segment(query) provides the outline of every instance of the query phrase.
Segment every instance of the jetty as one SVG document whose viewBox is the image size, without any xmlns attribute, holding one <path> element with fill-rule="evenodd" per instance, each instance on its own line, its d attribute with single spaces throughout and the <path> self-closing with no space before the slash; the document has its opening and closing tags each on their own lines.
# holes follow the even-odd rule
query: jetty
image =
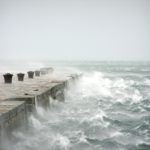
<svg viewBox="0 0 150 150">
<path fill-rule="evenodd" d="M 13 79 L 11 84 L 8 84 L 4 83 L 3 77 L 1 73 L 0 76 L 0 134 L 5 129 L 10 129 L 12 128 L 21 122 L 26 120 L 27 116 L 35 111 L 36 105 L 43 107 L 46 109 L 50 106 L 50 99 L 62 101 L 64 101 L 64 91 L 70 81 L 75 79 L 77 76 L 76 74 L 72 75 L 73 74 L 58 75 L 58 73 L 56 77 L 50 73 L 46 72 L 41 75 L 37 77 L 32 78 L 32 79 L 27 76 L 27 73 L 25 76 L 24 81 L 18 81 L 18 77 L 14 75 Z"/>
</svg>

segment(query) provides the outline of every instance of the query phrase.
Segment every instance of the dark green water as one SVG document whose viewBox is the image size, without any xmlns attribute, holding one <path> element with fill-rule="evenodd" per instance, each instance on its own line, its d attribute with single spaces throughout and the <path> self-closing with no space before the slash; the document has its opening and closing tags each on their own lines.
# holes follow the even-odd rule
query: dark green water
<svg viewBox="0 0 150 150">
<path fill-rule="evenodd" d="M 17 150 L 150 150 L 150 62 L 75 62 L 73 63 L 69 63 L 69 68 L 72 70 L 78 70 L 83 73 L 83 76 L 78 80 L 70 85 L 65 95 L 65 103 L 60 103 L 56 101 L 51 101 L 51 105 L 50 110 L 46 111 L 39 107 L 37 109 L 39 113 L 35 116 L 30 116 L 29 121 L 29 128 L 26 130 L 18 130 L 13 132 L 11 140 L 6 139 L 2 146 L 3 150 L 10 150 L 8 149 Z M 65 62 L 63 66 L 66 66 Z"/>
</svg>

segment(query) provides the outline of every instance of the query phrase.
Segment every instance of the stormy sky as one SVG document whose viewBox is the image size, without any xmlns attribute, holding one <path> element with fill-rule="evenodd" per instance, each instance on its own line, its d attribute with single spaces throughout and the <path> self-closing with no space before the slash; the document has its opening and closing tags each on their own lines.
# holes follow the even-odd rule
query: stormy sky
<svg viewBox="0 0 150 150">
<path fill-rule="evenodd" d="M 150 60 L 150 0 L 0 0 L 0 60 L 28 60 L 68 60 Z"/>
</svg>

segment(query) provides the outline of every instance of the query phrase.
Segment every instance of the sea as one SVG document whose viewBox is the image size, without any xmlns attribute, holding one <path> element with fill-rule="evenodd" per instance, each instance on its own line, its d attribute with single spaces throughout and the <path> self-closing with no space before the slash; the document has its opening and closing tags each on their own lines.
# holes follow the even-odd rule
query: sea
<svg viewBox="0 0 150 150">
<path fill-rule="evenodd" d="M 137 62 L 133 61 L 129 62 L 123 61 L 116 62 L 112 61 L 82 61 L 78 62 L 60 62 L 56 63 L 48 62 L 44 64 L 61 69 L 61 71 L 69 71 L 73 73 L 78 73 L 82 74 L 79 78 L 69 84 L 65 91 L 65 102 L 50 99 L 50 106 L 48 110 L 46 110 L 37 105 L 37 113 L 33 114 L 28 117 L 28 122 L 25 128 L 13 130 L 7 138 L 7 136 L 3 137 L 0 147 L 0 150 L 150 150 L 150 62 Z M 43 66 L 43 63 L 38 63 L 37 66 Z"/>
</svg>

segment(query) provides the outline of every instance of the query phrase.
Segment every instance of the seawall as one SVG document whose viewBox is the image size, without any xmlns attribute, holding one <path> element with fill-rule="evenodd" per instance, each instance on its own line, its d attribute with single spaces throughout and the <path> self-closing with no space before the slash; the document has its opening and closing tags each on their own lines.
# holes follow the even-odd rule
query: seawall
<svg viewBox="0 0 150 150">
<path fill-rule="evenodd" d="M 69 75 L 69 74 L 62 77 L 52 77 L 50 73 L 46 75 L 42 76 L 31 79 L 25 78 L 24 82 L 20 82 L 15 79 L 14 79 L 12 84 L 6 84 L 2 82 L 0 82 L 0 134 L 2 134 L 2 131 L 12 129 L 19 125 L 27 120 L 27 116 L 34 112 L 37 104 L 38 105 L 43 107 L 46 109 L 50 104 L 50 97 L 54 100 L 56 99 L 60 101 L 64 101 L 64 91 L 68 84 L 70 82 L 77 78 L 77 75 Z"/>
</svg>

